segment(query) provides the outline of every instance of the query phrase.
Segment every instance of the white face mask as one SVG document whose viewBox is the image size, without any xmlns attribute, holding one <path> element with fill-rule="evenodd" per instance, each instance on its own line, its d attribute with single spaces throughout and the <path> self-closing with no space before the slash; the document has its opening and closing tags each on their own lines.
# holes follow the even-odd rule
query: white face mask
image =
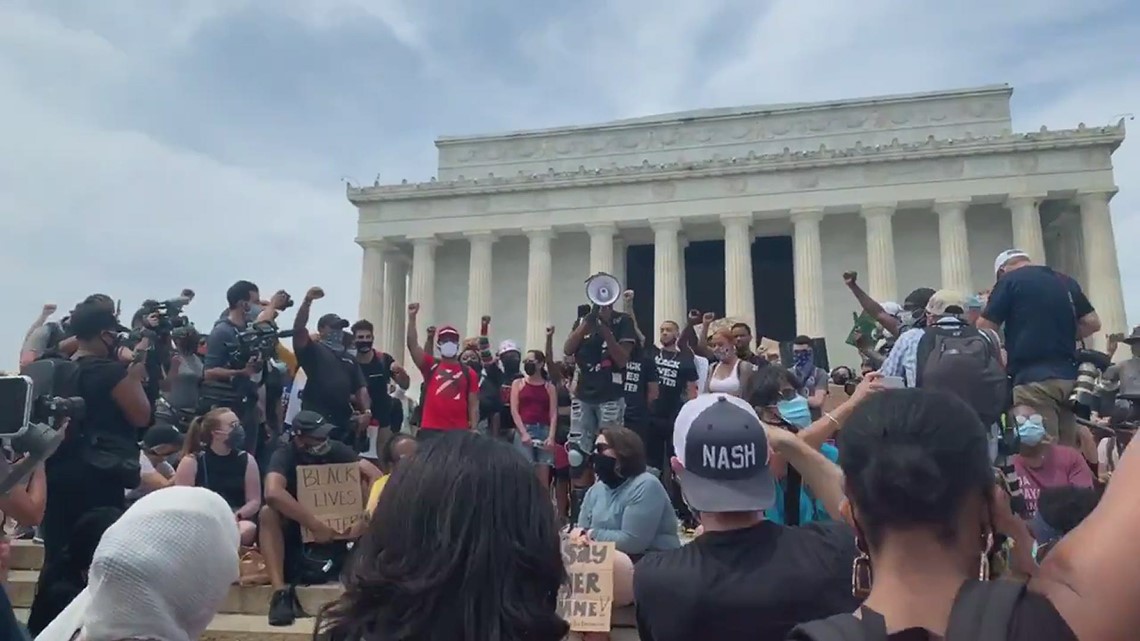
<svg viewBox="0 0 1140 641">
<path fill-rule="evenodd" d="M 445 358 L 455 358 L 459 352 L 459 347 L 458 343 L 452 342 L 448 342 L 439 344 L 439 351 L 441 356 Z"/>
</svg>

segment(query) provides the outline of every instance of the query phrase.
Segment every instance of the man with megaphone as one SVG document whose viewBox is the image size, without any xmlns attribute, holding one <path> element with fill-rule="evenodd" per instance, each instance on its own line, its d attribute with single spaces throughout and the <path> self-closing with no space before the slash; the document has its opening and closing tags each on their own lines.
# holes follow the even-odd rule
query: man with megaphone
<svg viewBox="0 0 1140 641">
<path fill-rule="evenodd" d="M 581 499 L 592 480 L 587 465 L 594 450 L 595 440 L 601 428 L 622 425 L 624 420 L 623 373 L 636 340 L 636 332 L 631 317 L 613 310 L 613 304 L 621 297 L 622 287 L 618 280 L 610 274 L 598 273 L 586 280 L 586 293 L 591 305 L 574 324 L 574 328 L 564 345 L 564 354 L 574 359 L 577 370 L 577 384 L 571 404 L 571 423 L 567 448 L 571 467 L 572 493 L 571 518 L 575 519 Z"/>
</svg>

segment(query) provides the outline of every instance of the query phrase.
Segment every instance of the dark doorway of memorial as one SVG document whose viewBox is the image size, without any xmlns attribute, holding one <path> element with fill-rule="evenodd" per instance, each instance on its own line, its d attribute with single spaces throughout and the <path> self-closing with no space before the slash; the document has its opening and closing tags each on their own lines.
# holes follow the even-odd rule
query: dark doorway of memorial
<svg viewBox="0 0 1140 641">
<path fill-rule="evenodd" d="M 757 327 L 753 329 L 755 337 L 765 337 L 782 342 L 793 340 L 796 334 L 796 326 L 793 245 L 792 236 L 763 236 L 755 239 L 752 245 L 753 284 Z"/>
<path fill-rule="evenodd" d="M 752 265 L 757 327 L 752 329 L 756 337 L 766 336 L 778 341 L 790 341 L 795 335 L 795 313 L 792 241 L 790 236 L 757 237 L 752 244 Z M 724 244 L 722 240 L 690 242 L 684 252 L 685 278 L 685 310 L 696 309 L 722 317 L 725 313 L 724 260 Z M 654 316 L 654 245 L 629 245 L 626 255 L 627 288 L 635 290 L 634 311 L 643 334 L 656 340 L 657 332 Z M 685 318 L 677 318 L 677 322 L 684 323 Z"/>
<path fill-rule="evenodd" d="M 658 335 L 654 317 L 654 246 L 651 244 L 627 246 L 626 257 L 626 276 L 627 282 L 622 286 L 635 292 L 634 303 L 634 313 L 638 323 L 638 328 L 648 341 L 656 342 Z"/>
</svg>

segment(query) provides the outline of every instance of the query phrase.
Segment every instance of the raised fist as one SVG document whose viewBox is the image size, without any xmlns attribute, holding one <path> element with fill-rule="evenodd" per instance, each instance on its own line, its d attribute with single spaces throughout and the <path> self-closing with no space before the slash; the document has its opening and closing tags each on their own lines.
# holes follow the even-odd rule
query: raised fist
<svg viewBox="0 0 1140 641">
<path fill-rule="evenodd" d="M 433 325 L 434 326 L 429 326 L 426 330 L 428 336 L 433 336 L 436 334 L 437 328 Z"/>
<path fill-rule="evenodd" d="M 408 315 L 412 317 L 416 316 L 420 309 L 420 303 L 410 303 L 408 306 Z"/>
<path fill-rule="evenodd" d="M 547 337 L 548 336 L 553 336 L 553 335 L 555 331 L 555 327 L 553 326 L 547 326 L 545 332 Z"/>
<path fill-rule="evenodd" d="M 622 300 L 626 303 L 632 302 L 634 298 L 634 292 L 632 289 L 628 289 L 622 292 Z"/>
<path fill-rule="evenodd" d="M 688 320 L 691 325 L 699 323 L 702 317 L 701 312 L 696 309 L 690 309 L 688 312 Z"/>
<path fill-rule="evenodd" d="M 713 312 L 705 312 L 702 317 L 703 323 L 707 324 L 711 323 L 715 320 L 716 316 Z"/>
<path fill-rule="evenodd" d="M 487 315 L 485 315 L 481 317 L 481 323 L 485 325 L 489 325 L 491 321 L 491 316 Z"/>
<path fill-rule="evenodd" d="M 53 314 L 57 311 L 58 307 L 55 303 L 47 303 L 43 305 L 42 312 L 44 316 L 49 316 Z"/>
<path fill-rule="evenodd" d="M 843 279 L 845 284 L 849 286 L 855 284 L 857 280 L 857 275 L 858 275 L 856 271 L 848 271 L 843 273 Z"/>
<path fill-rule="evenodd" d="M 307 292 L 305 296 L 306 300 L 313 301 L 323 298 L 325 294 L 322 288 L 317 286 L 315 286 L 310 288 Z"/>
</svg>

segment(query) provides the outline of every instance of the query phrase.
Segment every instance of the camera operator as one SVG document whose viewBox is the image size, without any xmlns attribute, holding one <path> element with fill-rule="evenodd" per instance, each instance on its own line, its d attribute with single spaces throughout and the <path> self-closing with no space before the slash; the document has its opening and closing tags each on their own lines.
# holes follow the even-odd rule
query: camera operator
<svg viewBox="0 0 1140 641">
<path fill-rule="evenodd" d="M 324 291 L 319 287 L 312 287 L 308 291 L 295 316 L 292 341 L 299 365 L 305 372 L 306 380 L 304 393 L 301 399 L 301 409 L 315 411 L 337 427 L 332 437 L 354 447 L 358 443 L 358 435 L 364 435 L 371 420 L 371 400 L 362 371 L 353 354 L 348 353 L 344 332 L 350 324 L 335 314 L 324 314 L 318 321 L 319 341 L 313 341 L 307 329 L 312 303 L 324 297 Z M 354 417 L 354 408 L 358 415 Z"/>
<path fill-rule="evenodd" d="M 90 510 L 102 507 L 124 508 L 124 490 L 136 487 L 140 481 L 139 448 L 136 430 L 147 427 L 151 418 L 151 408 L 144 389 L 146 373 L 144 363 L 124 364 L 113 357 L 119 350 L 121 333 L 125 331 L 116 318 L 113 309 L 99 301 L 80 304 L 71 315 L 70 327 L 78 344 L 72 360 L 76 365 L 75 387 L 64 395 L 82 397 L 86 406 L 82 419 L 70 419 L 66 437 L 57 450 L 45 463 L 47 498 L 42 530 L 45 553 L 45 566 L 53 562 L 70 539 L 76 522 Z"/>
<path fill-rule="evenodd" d="M 272 321 L 280 310 L 285 309 L 290 301 L 288 295 L 282 291 L 277 292 L 267 308 L 259 306 L 260 294 L 257 285 L 245 280 L 237 282 L 227 290 L 228 312 L 216 322 L 207 339 L 202 386 L 199 395 L 199 413 L 203 414 L 214 407 L 226 407 L 234 411 L 246 429 L 245 451 L 256 453 L 260 438 L 260 418 L 258 409 L 259 389 L 262 384 L 264 364 L 257 354 L 250 355 L 243 363 L 232 363 L 234 351 L 239 347 L 239 334 L 247 328 L 252 318 L 254 322 Z"/>
<path fill-rule="evenodd" d="M 1077 423 L 1069 400 L 1077 375 L 1077 342 L 1100 330 L 1100 320 L 1091 304 L 1075 280 L 1046 266 L 1033 264 L 1029 255 L 1017 248 L 1000 253 L 994 264 L 996 282 L 977 325 L 979 329 L 1004 330 L 1009 374 L 1013 377 L 1013 404 L 1030 406 L 1042 415 L 1048 434 L 1060 444 L 1078 447 Z"/>
</svg>

